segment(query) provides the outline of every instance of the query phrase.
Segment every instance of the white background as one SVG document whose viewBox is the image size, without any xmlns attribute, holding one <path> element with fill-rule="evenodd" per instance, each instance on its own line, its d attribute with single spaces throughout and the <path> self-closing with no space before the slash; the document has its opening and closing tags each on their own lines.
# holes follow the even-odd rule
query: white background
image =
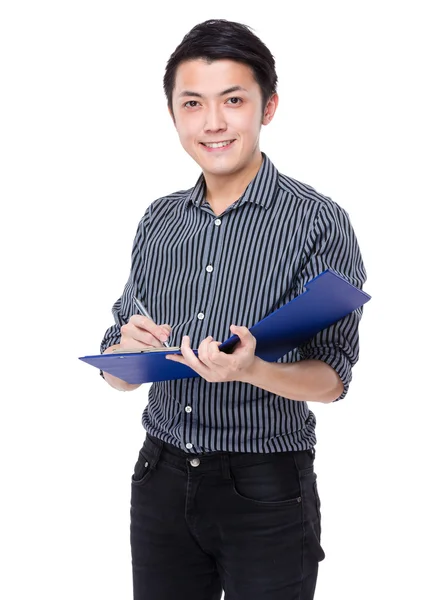
<svg viewBox="0 0 421 600">
<path fill-rule="evenodd" d="M 145 434 L 140 421 L 149 385 L 126 395 L 114 390 L 77 357 L 97 353 L 105 329 L 112 324 L 111 306 L 121 293 L 129 272 L 131 247 L 139 219 L 154 198 L 194 185 L 200 169 L 182 149 L 166 108 L 162 80 L 167 59 L 191 27 L 207 18 L 226 18 L 250 25 L 276 56 L 280 101 L 274 121 L 262 130 L 261 146 L 281 172 L 300 180 L 331 197 L 349 212 L 369 274 L 365 289 L 373 298 L 366 306 L 360 328 L 361 352 L 347 399 L 332 405 L 310 404 L 317 417 L 317 471 L 322 504 L 324 560 L 321 564 L 316 600 L 413 597 L 416 589 L 419 543 L 419 411 L 418 355 L 420 330 L 417 318 L 420 225 L 418 220 L 420 144 L 419 35 L 414 2 L 263 2 L 162 3 L 92 0 L 15 2 L 2 5 L 0 15 L 1 101 L 1 316 L 0 525 L 1 563 L 0 596 L 6 600 L 40 597 L 44 600 L 124 600 L 132 597 L 129 533 L 130 476 Z"/>
</svg>

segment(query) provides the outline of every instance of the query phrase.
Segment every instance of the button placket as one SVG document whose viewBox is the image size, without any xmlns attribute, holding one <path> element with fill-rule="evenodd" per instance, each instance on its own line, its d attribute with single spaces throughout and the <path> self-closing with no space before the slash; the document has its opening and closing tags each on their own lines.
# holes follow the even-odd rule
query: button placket
<svg viewBox="0 0 421 600">
<path fill-rule="evenodd" d="M 206 266 L 206 271 L 210 273 L 213 272 L 213 266 L 210 264 Z M 217 218 L 214 222 L 214 225 L 219 227 L 220 226 L 222 222 L 221 219 Z M 200 312 L 197 316 L 197 317 L 199 320 L 203 320 L 205 316 L 203 312 Z"/>
<path fill-rule="evenodd" d="M 215 288 L 216 284 L 214 277 L 207 277 L 205 273 L 212 273 L 214 270 L 214 265 L 221 253 L 220 243 L 217 241 L 223 233 L 223 230 L 213 233 L 211 228 L 208 228 L 207 231 L 207 240 L 205 246 L 205 250 L 209 264 L 201 267 L 206 270 L 201 279 L 201 283 L 198 294 L 198 308 L 203 310 L 196 314 L 196 319 L 197 327 L 196 331 L 200 336 L 201 325 L 207 315 L 207 311 L 208 303 L 211 302 L 212 293 Z M 219 217 L 211 221 L 209 227 L 213 224 L 219 229 L 222 223 L 222 221 Z"/>
</svg>

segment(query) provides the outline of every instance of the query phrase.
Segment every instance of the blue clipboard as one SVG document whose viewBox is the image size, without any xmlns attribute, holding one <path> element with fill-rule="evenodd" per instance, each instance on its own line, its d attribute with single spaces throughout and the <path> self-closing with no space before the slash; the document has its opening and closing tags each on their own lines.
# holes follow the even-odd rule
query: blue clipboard
<svg viewBox="0 0 421 600">
<path fill-rule="evenodd" d="M 273 362 L 313 337 L 320 331 L 335 323 L 370 300 L 371 296 L 348 282 L 343 277 L 328 269 L 307 283 L 304 292 L 248 329 L 256 339 L 256 347 L 255 354 L 260 358 L 269 362 Z M 167 354 L 181 354 L 180 350 L 169 350 L 163 347 L 162 351 L 102 354 L 82 357 L 78 359 L 132 384 L 136 384 L 196 377 L 200 376 L 189 367 L 164 359 Z M 235 334 L 223 342 L 219 347 L 220 351 L 231 353 L 239 339 Z M 197 348 L 193 353 L 198 354 Z"/>
</svg>

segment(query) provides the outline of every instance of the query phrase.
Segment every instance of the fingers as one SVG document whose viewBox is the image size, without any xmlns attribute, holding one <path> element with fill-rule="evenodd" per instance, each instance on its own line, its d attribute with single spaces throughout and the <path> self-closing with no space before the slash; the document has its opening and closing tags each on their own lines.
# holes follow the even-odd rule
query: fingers
<svg viewBox="0 0 421 600">
<path fill-rule="evenodd" d="M 130 318 L 129 323 L 133 323 L 136 327 L 147 332 L 157 340 L 166 341 L 171 331 L 171 326 L 167 324 L 162 325 L 158 325 L 150 319 L 142 315 L 134 315 Z"/>
<path fill-rule="evenodd" d="M 206 364 L 208 364 L 209 360 L 209 346 L 214 337 L 210 336 L 209 336 L 203 340 L 199 346 L 198 351 L 198 357 L 200 361 Z"/>
<path fill-rule="evenodd" d="M 256 339 L 247 327 L 241 326 L 231 325 L 230 328 L 232 333 L 238 335 L 242 344 L 250 347 L 254 350 L 256 346 Z"/>
<path fill-rule="evenodd" d="M 158 325 L 148 318 L 142 315 L 133 315 L 126 324 L 121 327 L 121 345 L 128 348 L 145 347 L 162 347 L 163 342 L 167 341 L 171 330 L 170 325 L 166 324 L 162 325 Z"/>
</svg>

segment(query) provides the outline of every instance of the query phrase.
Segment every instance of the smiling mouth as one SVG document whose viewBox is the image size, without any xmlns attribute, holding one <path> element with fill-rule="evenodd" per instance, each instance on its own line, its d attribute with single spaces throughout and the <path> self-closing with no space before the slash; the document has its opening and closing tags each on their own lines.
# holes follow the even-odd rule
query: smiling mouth
<svg viewBox="0 0 421 600">
<path fill-rule="evenodd" d="M 236 140 L 232 139 L 232 140 L 220 141 L 222 142 L 209 143 L 199 142 L 203 145 L 208 148 L 221 148 L 225 147 L 229 145 Z"/>
</svg>

